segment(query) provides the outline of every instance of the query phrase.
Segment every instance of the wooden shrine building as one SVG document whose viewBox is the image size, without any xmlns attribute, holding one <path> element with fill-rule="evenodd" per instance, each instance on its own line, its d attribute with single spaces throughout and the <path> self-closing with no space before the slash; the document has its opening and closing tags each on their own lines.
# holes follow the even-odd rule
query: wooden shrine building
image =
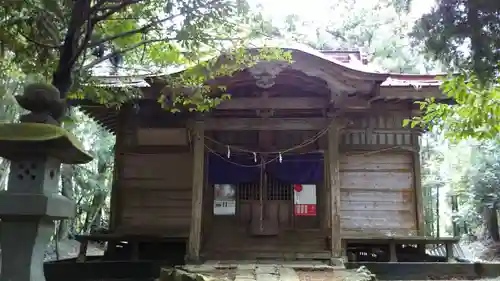
<svg viewBox="0 0 500 281">
<path fill-rule="evenodd" d="M 345 256 L 345 239 L 371 239 L 387 237 L 424 237 L 424 224 L 419 153 L 419 131 L 402 126 L 403 120 L 420 113 L 414 101 L 429 97 L 442 98 L 438 83 L 433 76 L 377 73 L 369 70 L 359 52 L 323 52 L 291 48 L 293 63 L 263 62 L 223 80 L 232 98 L 202 116 L 181 113 L 173 114 L 162 109 L 157 101 L 162 86 L 154 76 L 144 80 L 149 84 L 141 90 L 145 96 L 134 105 L 128 104 L 117 109 L 94 105 L 82 105 L 83 110 L 116 135 L 114 182 L 111 201 L 111 232 L 129 235 L 143 235 L 178 238 L 186 242 L 186 253 L 189 260 L 210 259 L 300 258 L 327 259 Z"/>
</svg>

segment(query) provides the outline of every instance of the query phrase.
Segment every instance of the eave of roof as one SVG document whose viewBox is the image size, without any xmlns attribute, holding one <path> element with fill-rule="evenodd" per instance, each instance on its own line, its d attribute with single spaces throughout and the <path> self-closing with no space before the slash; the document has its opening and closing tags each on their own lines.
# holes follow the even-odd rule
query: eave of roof
<svg viewBox="0 0 500 281">
<path fill-rule="evenodd" d="M 290 43 L 286 45 L 274 45 L 271 43 L 265 47 L 280 48 L 284 50 L 297 51 L 308 55 L 314 57 L 319 58 L 345 70 L 351 72 L 360 76 L 376 78 L 374 79 L 382 81 L 388 77 L 389 73 L 383 73 L 374 71 L 366 67 L 345 63 L 341 61 L 331 57 L 315 49 L 304 44 L 296 43 Z M 252 49 L 258 49 L 257 47 Z"/>
<path fill-rule="evenodd" d="M 313 58 L 318 58 L 334 67 L 340 68 L 342 70 L 366 80 L 376 81 L 381 83 L 389 77 L 389 73 L 383 73 L 375 71 L 366 66 L 362 65 L 346 63 L 328 56 L 315 49 L 303 44 L 295 43 L 284 45 L 270 43 L 265 46 L 268 47 L 274 47 L 289 51 L 302 53 Z M 99 81 L 97 85 L 107 87 L 125 87 L 129 86 L 136 87 L 149 87 L 150 85 L 147 81 L 179 73 L 187 69 L 187 67 L 175 67 L 161 74 L 149 75 L 124 75 L 120 76 L 100 75 L 93 76 L 93 78 Z M 263 48 L 252 47 L 247 50 L 258 50 Z"/>
</svg>

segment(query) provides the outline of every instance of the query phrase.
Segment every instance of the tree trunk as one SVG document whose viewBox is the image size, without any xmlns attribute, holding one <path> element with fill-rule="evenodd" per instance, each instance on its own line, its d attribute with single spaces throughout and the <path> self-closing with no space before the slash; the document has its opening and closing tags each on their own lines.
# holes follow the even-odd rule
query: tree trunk
<svg viewBox="0 0 500 281">
<path fill-rule="evenodd" d="M 102 213 L 102 209 L 105 203 L 108 193 L 108 191 L 103 187 L 106 187 L 106 183 L 109 167 L 107 159 L 101 158 L 103 157 L 98 157 L 97 170 L 98 175 L 96 180 L 101 188 L 97 189 L 93 197 L 90 209 L 87 215 L 85 227 L 85 231 L 91 233 L 101 226 Z"/>
<path fill-rule="evenodd" d="M 435 217 L 436 223 L 436 237 L 439 238 L 440 238 L 441 233 L 440 232 L 440 189 L 441 185 L 439 182 L 436 186 L 436 219 Z"/>
<path fill-rule="evenodd" d="M 90 209 L 88 213 L 87 214 L 85 224 L 85 232 L 88 233 L 92 232 L 92 230 L 94 230 L 100 226 L 100 222 L 101 218 L 100 214 L 102 213 L 102 208 L 106 199 L 107 195 L 107 192 L 101 191 L 97 191 L 94 195 L 92 201 Z"/>
<path fill-rule="evenodd" d="M 102 215 L 102 203 L 101 205 L 96 212 L 92 224 L 91 222 L 90 233 L 94 233 L 95 232 L 100 228 L 102 224 L 101 225 Z"/>
<path fill-rule="evenodd" d="M 73 167 L 70 165 L 63 164 L 61 171 L 62 191 L 62 195 L 66 197 L 71 200 L 74 200 L 73 172 Z M 73 220 L 69 219 L 65 219 L 60 222 L 57 232 L 57 237 L 59 241 L 62 240 L 67 239 L 70 232 L 70 227 L 73 221 Z"/>
<path fill-rule="evenodd" d="M 491 239 L 496 242 L 500 241 L 500 236 L 498 228 L 498 217 L 496 208 L 490 208 L 486 207 L 483 211 L 483 218 L 486 225 L 486 228 Z"/>
<path fill-rule="evenodd" d="M 0 190 L 5 190 L 7 186 L 7 181 L 9 174 L 8 172 L 9 168 L 10 162 L 4 159 L 5 160 L 1 160 L 0 165 Z"/>
</svg>

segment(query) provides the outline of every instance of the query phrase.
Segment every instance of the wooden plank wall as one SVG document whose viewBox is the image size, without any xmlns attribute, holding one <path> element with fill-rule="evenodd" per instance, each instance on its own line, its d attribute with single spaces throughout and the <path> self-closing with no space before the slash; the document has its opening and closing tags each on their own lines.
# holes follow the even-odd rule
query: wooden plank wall
<svg viewBox="0 0 500 281">
<path fill-rule="evenodd" d="M 353 121 L 341 136 L 341 215 L 341 222 L 343 233 L 384 234 L 388 233 L 406 235 L 415 234 L 417 228 L 416 199 L 414 187 L 412 155 L 410 151 L 391 150 L 392 147 L 414 147 L 415 138 L 410 130 L 401 127 L 402 120 L 409 116 L 408 112 L 394 111 L 367 116 L 367 114 L 353 114 L 348 118 Z M 118 205 L 120 209 L 117 229 L 132 232 L 160 233 L 165 236 L 171 233 L 176 236 L 188 237 L 190 227 L 193 157 L 183 132 L 178 130 L 168 132 L 169 139 L 176 135 L 177 142 L 168 145 L 158 137 L 147 137 L 147 143 L 139 144 L 141 137 L 136 128 L 129 127 L 124 130 L 120 152 Z M 277 148 L 294 146 L 315 131 L 304 134 L 294 133 L 301 135 L 300 139 L 293 139 L 289 133 L 286 138 L 277 138 L 274 144 Z M 320 141 L 305 150 L 321 149 L 324 145 Z M 147 133 L 157 135 L 160 131 L 152 131 Z M 226 140 L 222 143 L 233 143 Z M 288 143 L 282 143 L 283 139 Z"/>
<path fill-rule="evenodd" d="M 416 206 L 413 185 L 412 162 L 411 153 L 396 153 L 387 152 L 371 155 L 342 155 L 340 164 L 341 192 L 341 224 L 343 232 L 348 234 L 387 235 L 415 235 L 417 230 L 416 215 Z"/>
<path fill-rule="evenodd" d="M 189 231 L 191 211 L 192 157 L 191 153 L 168 153 L 163 154 L 124 154 L 124 169 L 121 188 L 122 202 L 122 227 L 131 229 L 140 227 L 146 231 L 174 231 L 187 235 Z"/>
<path fill-rule="evenodd" d="M 417 210 L 412 151 L 415 147 L 416 138 L 413 137 L 414 132 L 407 128 L 402 128 L 402 120 L 409 117 L 409 111 L 392 111 L 385 114 L 377 113 L 370 115 L 364 115 L 358 114 L 349 116 L 352 122 L 344 132 L 341 145 L 342 153 L 340 166 L 341 186 L 341 222 L 343 233 L 347 235 L 416 235 L 418 227 L 417 220 Z"/>
<path fill-rule="evenodd" d="M 165 236 L 188 237 L 190 227 L 193 160 L 192 154 L 186 142 L 181 141 L 184 136 L 179 131 L 167 130 L 141 128 L 130 130 L 128 137 L 121 140 L 127 143 L 126 147 L 121 154 L 121 169 L 119 182 L 120 222 L 116 230 L 128 233 L 159 234 Z M 155 139 L 148 137 L 143 142 L 144 136 L 155 135 Z M 170 141 L 162 140 L 164 134 Z M 180 137 L 172 138 L 173 132 Z"/>
</svg>

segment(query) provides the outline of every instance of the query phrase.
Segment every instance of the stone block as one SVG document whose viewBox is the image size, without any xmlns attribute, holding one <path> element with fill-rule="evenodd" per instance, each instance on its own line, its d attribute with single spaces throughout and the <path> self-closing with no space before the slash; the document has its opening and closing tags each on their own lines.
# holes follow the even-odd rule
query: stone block
<svg viewBox="0 0 500 281">
<path fill-rule="evenodd" d="M 56 220 L 69 218 L 75 216 L 76 209 L 75 206 L 75 202 L 61 195 L 55 194 L 48 196 L 41 194 L 33 194 L 13 193 L 5 191 L 0 193 L 0 216 L 2 220 L 12 218 L 18 218 L 23 216 L 32 217 L 43 217 L 49 219 Z"/>
<path fill-rule="evenodd" d="M 33 157 L 28 160 L 12 161 L 10 166 L 9 183 L 9 187 L 7 191 L 10 193 L 22 193 L 45 194 L 49 195 L 60 192 L 59 191 L 60 169 L 61 161 L 57 159 L 49 157 Z"/>
<path fill-rule="evenodd" d="M 211 281 L 214 279 L 212 278 L 202 274 L 189 272 L 179 269 L 162 269 L 160 273 L 160 277 L 159 280 L 162 281 Z"/>
</svg>

